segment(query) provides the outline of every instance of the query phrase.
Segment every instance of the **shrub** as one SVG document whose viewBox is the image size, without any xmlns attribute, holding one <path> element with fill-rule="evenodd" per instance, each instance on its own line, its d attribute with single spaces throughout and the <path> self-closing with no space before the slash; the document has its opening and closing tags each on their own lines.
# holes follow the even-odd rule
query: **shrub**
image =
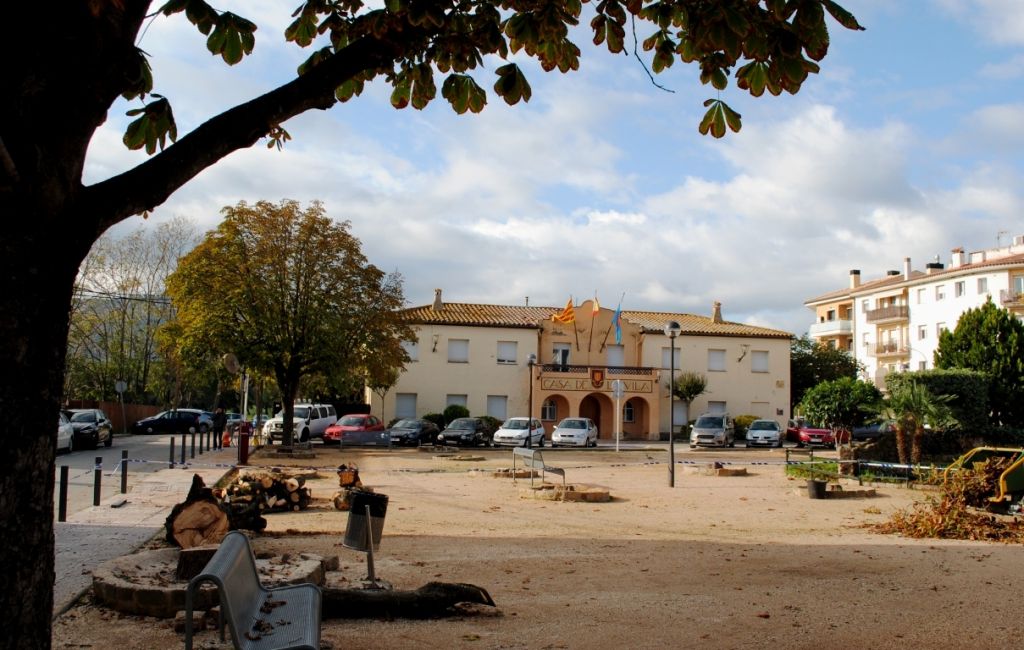
<svg viewBox="0 0 1024 650">
<path fill-rule="evenodd" d="M 445 408 L 443 413 L 444 421 L 444 426 L 459 418 L 465 417 L 469 417 L 470 413 L 466 407 L 456 404 L 452 404 Z"/>
<path fill-rule="evenodd" d="M 897 392 L 901 387 L 909 382 L 916 382 L 923 386 L 933 395 L 951 395 L 955 397 L 949 404 L 954 419 L 965 429 L 970 429 L 987 426 L 989 419 L 989 402 L 990 378 L 983 373 L 971 370 L 958 369 L 942 370 L 932 370 L 898 373 L 890 373 L 886 378 L 886 386 L 890 394 Z"/>
<path fill-rule="evenodd" d="M 444 415 L 439 413 L 429 413 L 422 416 L 422 419 L 429 421 L 436 425 L 441 429 L 445 428 L 446 423 Z"/>
<path fill-rule="evenodd" d="M 740 415 L 734 418 L 734 424 L 735 440 L 745 440 L 747 431 L 752 422 L 760 418 L 758 416 L 746 414 L 748 415 Z"/>
<path fill-rule="evenodd" d="M 480 420 L 484 423 L 487 429 L 488 433 L 493 434 L 501 425 L 503 421 L 488 415 L 480 416 Z"/>
</svg>

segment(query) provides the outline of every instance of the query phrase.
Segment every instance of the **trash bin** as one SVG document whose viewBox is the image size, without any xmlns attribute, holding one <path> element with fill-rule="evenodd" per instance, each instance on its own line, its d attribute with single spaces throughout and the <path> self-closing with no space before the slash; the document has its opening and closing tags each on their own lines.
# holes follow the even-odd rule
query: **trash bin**
<svg viewBox="0 0 1024 650">
<path fill-rule="evenodd" d="M 808 495 L 810 499 L 825 499 L 826 495 L 827 481 L 814 479 L 807 479 Z"/>
<path fill-rule="evenodd" d="M 353 490 L 351 502 L 343 546 L 356 550 L 365 552 L 369 550 L 366 539 L 367 527 L 372 531 L 373 547 L 374 551 L 378 550 L 380 542 L 388 500 L 387 495 L 359 490 Z M 367 520 L 366 509 L 369 505 L 370 514 L 369 523 Z"/>
</svg>

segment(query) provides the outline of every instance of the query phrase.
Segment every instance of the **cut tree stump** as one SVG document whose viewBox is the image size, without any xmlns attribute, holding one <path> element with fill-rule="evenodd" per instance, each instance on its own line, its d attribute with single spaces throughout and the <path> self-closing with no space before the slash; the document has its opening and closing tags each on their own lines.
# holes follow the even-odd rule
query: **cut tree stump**
<svg viewBox="0 0 1024 650">
<path fill-rule="evenodd" d="M 322 587 L 322 617 L 326 619 L 339 618 L 435 618 L 454 614 L 453 607 L 459 603 L 472 603 L 496 606 L 486 589 L 471 584 L 431 582 L 416 590 L 410 591 L 401 591 L 370 589 L 343 589 Z"/>
</svg>

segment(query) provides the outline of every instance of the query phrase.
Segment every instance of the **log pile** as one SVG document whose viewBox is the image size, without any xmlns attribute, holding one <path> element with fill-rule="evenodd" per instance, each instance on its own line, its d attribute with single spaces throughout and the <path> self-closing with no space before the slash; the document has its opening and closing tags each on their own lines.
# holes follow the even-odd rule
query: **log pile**
<svg viewBox="0 0 1024 650">
<path fill-rule="evenodd" d="M 232 511 L 241 510 L 264 512 L 299 511 L 308 508 L 312 500 L 310 488 L 305 487 L 305 477 L 293 477 L 270 473 L 244 474 L 224 490 L 224 502 L 229 503 Z"/>
</svg>

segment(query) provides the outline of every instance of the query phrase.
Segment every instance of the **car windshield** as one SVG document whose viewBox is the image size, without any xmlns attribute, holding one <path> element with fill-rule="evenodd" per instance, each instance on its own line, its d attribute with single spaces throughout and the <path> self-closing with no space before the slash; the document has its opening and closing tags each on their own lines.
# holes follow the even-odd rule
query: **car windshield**
<svg viewBox="0 0 1024 650">
<path fill-rule="evenodd" d="M 364 416 L 346 416 L 341 419 L 342 420 L 338 423 L 345 426 L 359 426 L 363 424 L 365 419 Z"/>
<path fill-rule="evenodd" d="M 403 419 L 395 423 L 392 428 L 417 428 L 417 421 L 413 419 Z"/>
<path fill-rule="evenodd" d="M 721 428 L 723 425 L 723 418 L 720 416 L 704 416 L 699 418 L 695 424 L 695 428 Z"/>
<path fill-rule="evenodd" d="M 580 420 L 564 420 L 559 426 L 559 428 L 576 429 L 586 429 L 586 424 L 584 420 Z"/>
<path fill-rule="evenodd" d="M 309 407 L 294 407 L 294 418 L 305 419 L 309 416 Z M 277 418 L 284 418 L 284 410 L 282 409 L 274 416 Z"/>
<path fill-rule="evenodd" d="M 466 429 L 470 430 L 475 429 L 475 420 L 468 418 L 459 418 L 450 423 L 447 428 L 450 429 L 456 429 L 461 430 Z"/>
<path fill-rule="evenodd" d="M 750 425 L 750 430 L 776 430 L 776 423 L 768 421 L 755 421 Z"/>
<path fill-rule="evenodd" d="M 71 416 L 70 421 L 82 423 L 83 422 L 95 422 L 96 419 L 94 413 L 91 411 L 84 412 L 74 412 Z"/>
<path fill-rule="evenodd" d="M 525 430 L 527 427 L 527 420 L 523 419 L 510 419 L 505 422 L 502 426 L 502 428 L 512 430 Z"/>
</svg>

